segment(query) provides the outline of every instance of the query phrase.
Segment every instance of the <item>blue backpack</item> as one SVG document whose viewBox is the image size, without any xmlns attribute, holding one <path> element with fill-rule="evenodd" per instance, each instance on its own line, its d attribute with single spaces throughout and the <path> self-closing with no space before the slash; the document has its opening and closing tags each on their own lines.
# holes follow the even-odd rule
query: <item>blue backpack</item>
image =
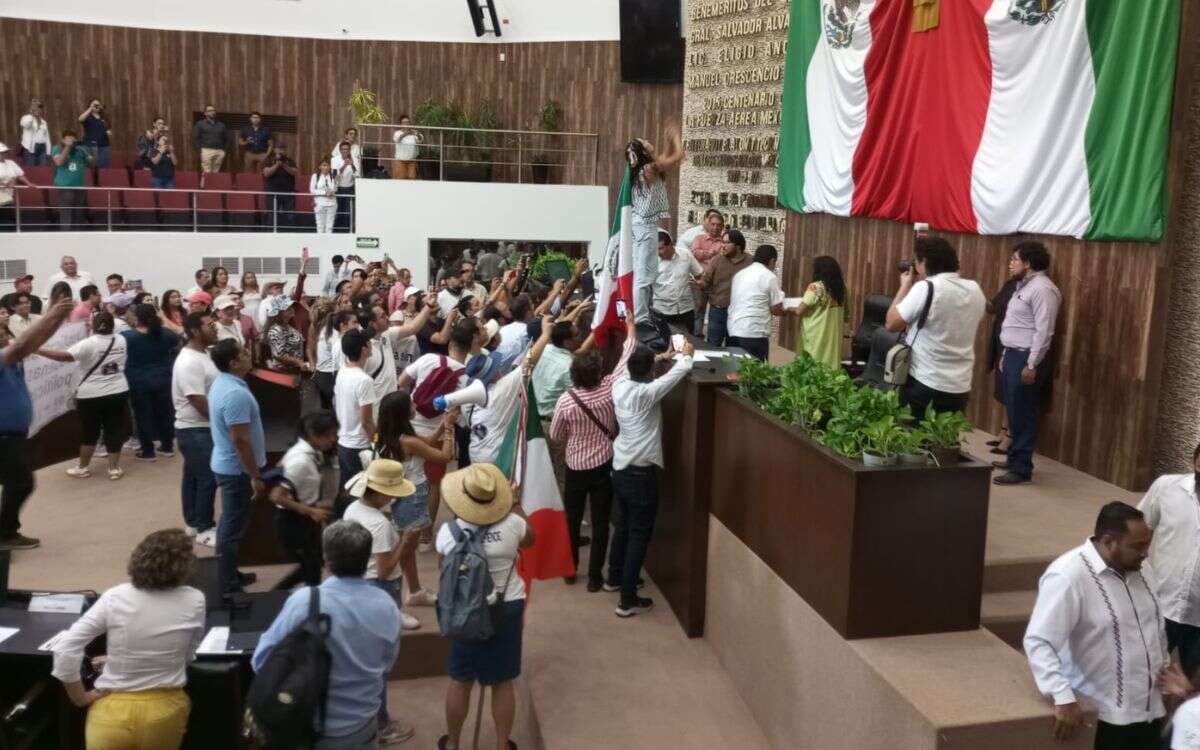
<svg viewBox="0 0 1200 750">
<path fill-rule="evenodd" d="M 489 600 L 495 589 L 482 542 L 489 527 L 481 527 L 474 532 L 464 530 L 457 519 L 447 524 L 454 538 L 455 546 L 441 561 L 436 611 L 440 630 L 445 637 L 468 641 L 485 641 L 494 636 L 499 610 L 513 570 L 492 605 Z"/>
</svg>

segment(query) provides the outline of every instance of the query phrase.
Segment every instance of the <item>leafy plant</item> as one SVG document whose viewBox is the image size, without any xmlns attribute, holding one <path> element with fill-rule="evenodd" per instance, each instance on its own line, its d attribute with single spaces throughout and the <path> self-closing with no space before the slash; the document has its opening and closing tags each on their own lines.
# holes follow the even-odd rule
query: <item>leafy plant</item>
<svg viewBox="0 0 1200 750">
<path fill-rule="evenodd" d="M 375 93 L 363 87 L 356 81 L 348 101 L 348 106 L 355 123 L 366 124 L 384 123 L 388 120 L 388 116 L 378 104 L 378 99 Z"/>
<path fill-rule="evenodd" d="M 738 371 L 737 388 L 738 394 L 763 408 L 780 386 L 780 369 L 753 358 L 741 358 Z"/>
<path fill-rule="evenodd" d="M 923 453 L 925 449 L 926 436 L 923 430 L 917 428 L 904 430 L 904 439 L 898 447 L 899 454 L 908 454 Z"/>
<path fill-rule="evenodd" d="M 548 281 L 549 275 L 548 264 L 555 261 L 565 262 L 569 268 L 573 268 L 575 263 L 574 259 L 562 252 L 546 248 L 535 259 L 531 267 L 530 274 L 533 279 L 542 282 Z"/>
<path fill-rule="evenodd" d="M 871 423 L 862 429 L 862 447 L 863 451 L 874 455 L 887 457 L 897 455 L 903 447 L 907 439 L 907 432 L 897 421 L 895 415 L 889 415 Z"/>
<path fill-rule="evenodd" d="M 489 99 L 480 100 L 471 111 L 456 102 L 445 101 L 430 97 L 422 102 L 413 110 L 413 123 L 418 126 L 459 129 L 427 137 L 429 141 L 437 140 L 424 146 L 422 158 L 437 158 L 439 145 L 445 145 L 445 162 L 489 162 L 493 159 L 490 149 L 496 145 L 496 134 L 483 131 L 500 129 L 501 125 L 496 102 Z"/>
<path fill-rule="evenodd" d="M 930 405 L 917 427 L 922 436 L 924 446 L 932 450 L 945 449 L 955 449 L 960 447 L 963 434 L 971 430 L 972 426 L 965 416 L 963 412 L 935 412 Z"/>
<path fill-rule="evenodd" d="M 561 131 L 562 127 L 563 111 L 561 104 L 556 100 L 551 99 L 542 104 L 538 112 L 538 120 L 540 129 L 548 133 L 553 133 Z"/>
</svg>

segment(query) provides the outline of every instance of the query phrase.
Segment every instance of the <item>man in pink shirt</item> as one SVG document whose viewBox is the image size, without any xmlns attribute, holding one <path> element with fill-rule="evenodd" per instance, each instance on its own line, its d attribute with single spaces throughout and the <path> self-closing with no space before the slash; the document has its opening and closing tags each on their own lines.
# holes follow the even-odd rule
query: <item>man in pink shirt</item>
<svg viewBox="0 0 1200 750">
<path fill-rule="evenodd" d="M 706 211 L 703 224 L 705 231 L 693 239 L 691 248 L 693 256 L 701 265 L 703 269 L 707 270 L 713 259 L 723 252 L 722 236 L 724 229 L 724 219 L 722 213 L 713 207 Z M 694 296 L 696 303 L 695 328 L 694 332 L 697 336 L 702 335 L 707 304 L 707 300 L 702 291 L 695 289 Z"/>
<path fill-rule="evenodd" d="M 405 292 L 412 282 L 411 271 L 406 268 L 402 268 L 397 271 L 397 282 L 390 288 L 387 301 L 389 314 L 393 313 L 404 306 Z"/>
<path fill-rule="evenodd" d="M 71 314 L 69 319 L 73 322 L 82 321 L 89 322 L 94 312 L 98 309 L 101 302 L 101 296 L 96 285 L 89 284 L 81 288 L 80 293 L 80 302 L 74 309 Z"/>
</svg>

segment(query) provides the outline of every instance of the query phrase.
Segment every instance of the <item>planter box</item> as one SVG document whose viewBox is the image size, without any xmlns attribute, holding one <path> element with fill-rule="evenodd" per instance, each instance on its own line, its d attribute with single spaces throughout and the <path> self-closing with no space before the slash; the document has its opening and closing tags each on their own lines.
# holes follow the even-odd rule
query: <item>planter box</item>
<svg viewBox="0 0 1200 750">
<path fill-rule="evenodd" d="M 447 163 L 443 166 L 443 181 L 486 182 L 492 182 L 493 164 L 477 164 Z"/>
<path fill-rule="evenodd" d="M 991 467 L 968 460 L 948 467 L 871 467 L 838 455 L 729 390 L 715 393 L 713 450 L 711 512 L 761 558 L 841 635 L 851 639 L 969 630 L 979 627 Z"/>
</svg>

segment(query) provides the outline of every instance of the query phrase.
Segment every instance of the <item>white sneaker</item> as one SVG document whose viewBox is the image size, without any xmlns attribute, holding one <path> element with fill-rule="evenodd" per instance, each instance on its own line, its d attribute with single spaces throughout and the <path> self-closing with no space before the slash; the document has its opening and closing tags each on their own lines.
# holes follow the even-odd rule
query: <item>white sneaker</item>
<svg viewBox="0 0 1200 750">
<path fill-rule="evenodd" d="M 108 453 L 106 447 L 103 445 L 97 445 L 94 450 L 93 457 L 100 458 L 107 457 Z"/>
<path fill-rule="evenodd" d="M 214 548 L 216 543 L 216 533 L 215 529 L 210 529 L 203 532 L 199 532 L 196 536 L 194 540 L 195 543 L 205 547 Z"/>
<path fill-rule="evenodd" d="M 77 465 L 70 467 L 66 470 L 66 474 L 72 477 L 79 478 L 86 478 L 91 476 L 90 468 L 86 467 L 81 467 Z"/>
<path fill-rule="evenodd" d="M 406 607 L 422 606 L 427 607 L 434 607 L 437 603 L 437 595 L 425 589 L 421 589 L 411 593 L 405 598 L 404 603 Z"/>
<path fill-rule="evenodd" d="M 403 630 L 418 630 L 421 626 L 421 622 L 416 618 L 402 611 L 401 613 L 402 625 Z"/>
<path fill-rule="evenodd" d="M 190 538 L 194 539 L 198 533 L 196 529 L 192 527 L 185 525 L 184 530 L 186 535 Z"/>
<path fill-rule="evenodd" d="M 124 476 L 124 470 L 120 468 L 116 468 L 114 469 L 109 469 L 107 473 L 109 479 L 114 481 L 119 480 Z"/>
<path fill-rule="evenodd" d="M 128 452 L 141 452 L 141 443 L 135 438 L 130 438 L 123 446 L 122 450 Z"/>
<path fill-rule="evenodd" d="M 167 450 L 160 447 L 157 450 L 157 455 L 160 455 L 164 457 L 173 457 L 176 453 L 175 449 Z"/>
</svg>

